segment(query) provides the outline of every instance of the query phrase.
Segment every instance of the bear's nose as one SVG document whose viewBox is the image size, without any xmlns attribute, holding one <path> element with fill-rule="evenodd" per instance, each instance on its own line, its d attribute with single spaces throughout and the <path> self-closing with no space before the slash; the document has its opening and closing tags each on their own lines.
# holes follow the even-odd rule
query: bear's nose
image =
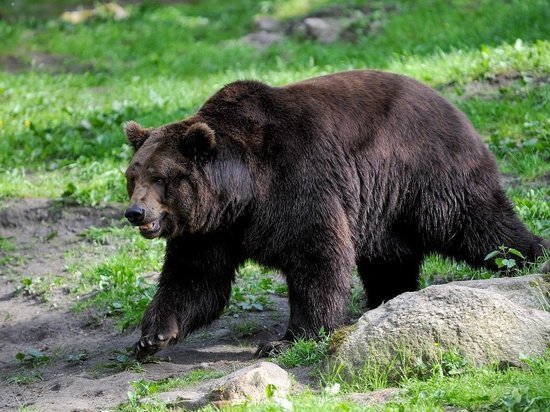
<svg viewBox="0 0 550 412">
<path fill-rule="evenodd" d="M 144 209 L 139 207 L 135 205 L 133 205 L 125 210 L 124 216 L 128 219 L 129 222 L 135 225 L 142 223 L 144 219 L 145 213 Z"/>
</svg>

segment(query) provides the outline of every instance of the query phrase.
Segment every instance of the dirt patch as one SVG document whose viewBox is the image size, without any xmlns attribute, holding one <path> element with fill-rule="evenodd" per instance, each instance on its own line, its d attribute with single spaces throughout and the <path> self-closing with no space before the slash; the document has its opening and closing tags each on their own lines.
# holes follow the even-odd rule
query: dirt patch
<svg viewBox="0 0 550 412">
<path fill-rule="evenodd" d="M 544 86 L 550 82 L 550 76 L 533 73 L 522 73 L 512 71 L 498 74 L 497 74 L 482 80 L 474 80 L 463 85 L 459 85 L 452 83 L 442 86 L 441 91 L 445 93 L 454 93 L 464 100 L 472 98 L 494 99 L 511 92 L 516 93 L 520 92 L 527 87 L 532 88 Z"/>
<path fill-rule="evenodd" d="M 550 173 L 547 173 L 533 180 L 529 181 L 522 180 L 519 176 L 510 174 L 501 174 L 500 180 L 503 187 L 510 188 L 526 187 L 535 189 L 540 188 L 546 188 L 550 186 Z"/>
<path fill-rule="evenodd" d="M 271 311 L 239 314 L 239 319 L 226 315 L 205 330 L 192 335 L 185 341 L 160 353 L 159 357 L 168 357 L 171 361 L 141 365 L 136 371 L 134 363 L 125 364 L 117 356 L 138 339 L 138 330 L 120 332 L 109 319 L 94 319 L 94 312 L 76 313 L 72 310 L 76 297 L 62 285 L 54 286 L 48 301 L 18 293 L 22 278 L 35 279 L 52 277 L 69 279 L 71 275 L 67 269 L 75 262 L 95 264 L 119 247 L 116 240 L 93 248 L 83 247 L 82 231 L 92 226 L 105 227 L 122 225 L 121 214 L 122 207 L 89 208 L 77 206 L 61 206 L 43 199 L 8 200 L 0 211 L 0 314 L 0 378 L 3 388 L 0 394 L 0 409 L 12 410 L 27 405 L 42 410 L 100 410 L 115 406 L 127 400 L 127 393 L 132 390 L 131 382 L 141 379 L 157 380 L 177 376 L 199 367 L 231 372 L 252 362 L 258 340 L 272 339 L 283 332 L 288 314 L 286 299 L 274 295 L 275 308 Z M 45 358 L 28 359 L 27 366 L 15 358 L 18 353 L 28 353 L 31 347 Z M 241 332 L 233 325 L 246 321 L 261 325 L 256 330 Z"/>
<path fill-rule="evenodd" d="M 399 389 L 395 388 L 389 388 L 385 389 L 381 389 L 366 393 L 352 393 L 347 395 L 346 398 L 347 399 L 358 404 L 366 406 L 371 407 L 388 403 L 392 401 L 397 397 L 399 393 Z"/>
<path fill-rule="evenodd" d="M 55 74 L 58 73 L 82 73 L 94 70 L 94 65 L 91 63 L 84 63 L 76 61 L 75 57 L 69 56 L 57 55 L 41 52 L 30 52 L 24 55 L 8 55 L 0 56 L 0 66 L 4 71 L 16 73 L 28 70 L 34 70 L 43 71 Z"/>
</svg>

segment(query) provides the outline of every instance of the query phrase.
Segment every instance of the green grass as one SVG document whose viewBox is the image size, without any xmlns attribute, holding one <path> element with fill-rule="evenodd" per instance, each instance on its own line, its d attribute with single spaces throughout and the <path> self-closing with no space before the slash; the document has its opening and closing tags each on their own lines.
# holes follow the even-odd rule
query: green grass
<svg viewBox="0 0 550 412">
<path fill-rule="evenodd" d="M 0 252 L 10 252 L 15 250 L 15 246 L 13 242 L 12 242 L 10 238 L 7 238 L 0 236 Z"/>
<path fill-rule="evenodd" d="M 387 379 L 390 374 L 367 365 L 364 370 L 358 372 L 352 385 L 343 380 L 336 381 L 325 380 L 326 387 L 320 393 L 307 390 L 295 395 L 291 395 L 283 400 L 275 399 L 258 404 L 249 404 L 221 407 L 222 411 L 232 412 L 243 411 L 285 411 L 292 407 L 302 411 L 366 411 L 406 411 L 410 410 L 435 411 L 450 409 L 469 410 L 544 411 L 550 407 L 550 353 L 538 358 L 526 359 L 521 368 L 513 367 L 500 368 L 496 366 L 476 367 L 469 365 L 456 353 L 443 354 L 440 361 L 430 366 L 424 365 L 409 365 L 408 376 L 403 376 L 397 381 Z M 384 405 L 369 405 L 353 403 L 345 395 L 351 392 L 366 392 L 391 386 L 398 388 L 398 395 Z M 153 409 L 147 410 L 163 411 L 168 409 L 158 405 Z M 214 411 L 214 407 L 205 407 L 201 411 Z"/>
<path fill-rule="evenodd" d="M 0 134 L 0 197 L 32 196 L 67 197 L 85 205 L 125 200 L 122 172 L 131 154 L 121 132 L 121 123 L 133 118 L 150 127 L 189 115 L 211 94 L 225 83 L 242 77 L 257 78 L 275 84 L 281 84 L 318 74 L 353 68 L 374 67 L 412 75 L 433 85 L 462 84 L 474 79 L 483 79 L 502 73 L 548 74 L 550 65 L 548 11 L 544 1 L 510 1 L 495 10 L 492 1 L 463 2 L 454 6 L 443 1 L 421 2 L 391 2 L 398 6 L 389 16 L 383 31 L 353 43 L 320 44 L 291 38 L 262 52 L 239 43 L 238 39 L 252 29 L 254 17 L 266 12 L 288 17 L 326 5 L 327 1 L 260 2 L 240 0 L 222 7 L 214 0 L 163 6 L 149 2 L 147 6 L 128 6 L 132 17 L 124 21 L 99 20 L 75 26 L 54 19 L 44 20 L 31 19 L 0 23 L 0 36 L 6 40 L 0 46 L 0 55 L 27 56 L 33 52 L 68 58 L 76 66 L 89 65 L 85 71 L 35 69 L 18 73 L 0 72 Z M 492 100 L 473 98 L 459 103 L 487 139 L 524 141 L 536 136 L 545 148 L 534 161 L 532 154 L 524 161 L 503 160 L 506 169 L 532 180 L 548 172 L 548 123 L 544 115 L 548 106 L 548 86 L 530 88 L 526 84 L 525 91 L 512 91 Z M 353 4 L 358 2 L 341 1 L 335 3 Z"/>
<path fill-rule="evenodd" d="M 241 318 L 236 321 L 230 323 L 229 328 L 234 337 L 239 338 L 253 335 L 258 332 L 263 330 L 265 325 L 257 319 L 243 319 Z"/>
<path fill-rule="evenodd" d="M 51 289 L 51 285 L 42 277 L 37 277 L 31 278 L 25 277 L 20 280 L 20 284 L 16 287 L 15 294 L 20 295 L 28 296 L 36 298 L 45 302 L 48 298 L 47 294 Z"/>
<path fill-rule="evenodd" d="M 248 261 L 239 268 L 237 278 L 238 280 L 232 289 L 230 302 L 225 313 L 232 315 L 237 315 L 242 311 L 260 311 L 273 308 L 273 300 L 270 296 L 274 294 L 286 295 L 287 291 L 287 285 L 278 280 L 271 274 L 269 269 L 264 268 L 250 261 Z"/>
<path fill-rule="evenodd" d="M 117 349 L 112 351 L 112 355 L 107 362 L 99 363 L 94 365 L 91 371 L 93 377 L 99 377 L 107 373 L 111 374 L 126 371 L 132 371 L 138 373 L 146 372 L 143 366 L 135 357 L 132 348 L 126 348 L 122 350 Z M 154 356 L 148 362 L 159 362 L 160 360 Z"/>
<path fill-rule="evenodd" d="M 495 367 L 468 370 L 456 377 L 446 376 L 433 376 L 425 381 L 419 380 L 412 380 L 404 385 L 406 401 L 405 405 L 411 408 L 422 409 L 430 409 L 447 405 L 462 409 L 477 410 L 541 411 L 547 410 L 550 406 L 550 361 L 548 355 L 544 358 L 527 361 L 523 369 L 515 368 L 508 368 L 503 371 Z"/>
<path fill-rule="evenodd" d="M 205 369 L 195 369 L 180 377 L 163 379 L 159 381 L 141 380 L 132 382 L 132 386 L 134 390 L 134 395 L 137 397 L 149 396 L 157 393 L 186 387 L 198 382 L 222 377 L 227 374 L 221 371 Z"/>
<path fill-rule="evenodd" d="M 79 236 L 95 245 L 102 245 L 109 242 L 122 243 L 117 251 L 92 267 L 89 263 L 76 263 L 68 269 L 73 275 L 75 285 L 72 292 L 77 295 L 76 310 L 91 308 L 98 310 L 100 315 L 114 318 L 120 328 L 125 329 L 138 324 L 156 289 L 153 279 L 144 274 L 154 275 L 160 271 L 163 259 L 165 241 L 161 240 L 147 240 L 138 235 L 133 228 L 127 226 L 120 228 L 115 227 L 101 228 L 91 227 L 82 232 Z M 239 335 L 248 335 L 262 328 L 256 321 L 247 321 L 243 312 L 258 312 L 274 308 L 272 295 L 286 295 L 287 286 L 276 279 L 270 271 L 252 262 L 247 262 L 239 269 L 236 282 L 233 287 L 230 302 L 224 314 L 241 319 L 230 325 L 232 333 Z M 46 293 L 48 285 L 39 277 L 38 279 L 23 279 L 19 291 L 28 295 L 41 297 Z"/>
<path fill-rule="evenodd" d="M 8 375 L 6 381 L 9 383 L 17 385 L 29 385 L 41 380 L 42 380 L 42 373 L 40 368 L 49 364 L 52 360 L 52 358 L 39 350 L 34 348 L 27 348 L 25 352 L 18 352 L 15 356 L 16 361 L 20 364 L 18 370 Z"/>
<path fill-rule="evenodd" d="M 153 401 L 149 402 L 143 402 L 139 400 L 146 397 L 154 397 L 155 394 L 177 389 L 181 389 L 200 382 L 222 377 L 227 374 L 221 371 L 206 369 L 194 369 L 180 377 L 168 378 L 156 381 L 142 379 L 137 381 L 131 382 L 132 390 L 128 392 L 129 402 L 118 407 L 117 411 L 153 410 L 160 407 L 160 410 L 167 410 L 165 406 L 158 402 Z"/>
<path fill-rule="evenodd" d="M 281 353 L 274 358 L 275 363 L 284 368 L 292 368 L 302 366 L 308 366 L 317 364 L 326 358 L 329 348 L 329 337 L 321 331 L 319 340 L 314 340 L 300 339 L 294 342 L 292 346 Z"/>
<path fill-rule="evenodd" d="M 130 227 L 123 229 L 108 229 L 110 233 L 123 239 L 124 243 L 116 252 L 97 265 L 81 267 L 78 264 L 70 270 L 75 273 L 77 286 L 73 292 L 81 296 L 76 305 L 76 309 L 80 310 L 92 307 L 98 309 L 102 315 L 114 317 L 118 326 L 122 329 L 139 324 L 144 311 L 154 294 L 155 290 L 154 283 L 143 275 L 147 273 L 159 273 L 164 251 L 164 242 L 160 240 L 151 242 L 132 232 Z M 83 235 L 95 241 L 102 231 L 97 229 L 88 229 Z"/>
<path fill-rule="evenodd" d="M 39 371 L 35 370 L 29 371 L 20 371 L 9 375 L 6 380 L 9 383 L 17 385 L 29 385 L 37 382 L 43 379 L 42 375 Z"/>
</svg>

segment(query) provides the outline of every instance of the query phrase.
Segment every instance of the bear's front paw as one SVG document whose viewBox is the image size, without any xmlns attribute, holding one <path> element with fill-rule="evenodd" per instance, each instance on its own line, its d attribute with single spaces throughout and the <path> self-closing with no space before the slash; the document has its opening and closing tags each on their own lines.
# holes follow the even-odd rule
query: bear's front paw
<svg viewBox="0 0 550 412">
<path fill-rule="evenodd" d="M 168 345 L 176 343 L 177 337 L 172 335 L 172 337 L 164 334 L 156 333 L 143 336 L 138 340 L 134 346 L 134 354 L 138 360 L 142 360 L 168 346 Z"/>
<path fill-rule="evenodd" d="M 266 357 L 275 356 L 279 354 L 292 346 L 292 342 L 287 340 L 278 340 L 276 341 L 262 342 L 258 345 L 258 349 L 255 353 L 255 357 L 260 358 Z"/>
</svg>

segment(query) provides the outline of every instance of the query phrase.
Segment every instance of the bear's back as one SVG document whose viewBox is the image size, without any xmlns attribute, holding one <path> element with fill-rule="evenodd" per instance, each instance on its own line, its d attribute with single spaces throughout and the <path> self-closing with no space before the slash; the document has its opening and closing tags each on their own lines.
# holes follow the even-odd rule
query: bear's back
<svg viewBox="0 0 550 412">
<path fill-rule="evenodd" d="M 330 156 L 330 152 L 342 152 L 354 155 L 396 156 L 405 159 L 413 155 L 424 156 L 424 160 L 441 162 L 450 157 L 478 157 L 483 155 L 486 149 L 468 119 L 457 109 L 433 89 L 415 80 L 405 76 L 372 70 L 357 70 L 322 76 L 279 87 L 273 87 L 257 81 L 237 81 L 226 86 L 208 100 L 199 111 L 209 124 L 214 123 L 218 134 L 228 136 L 242 146 L 249 146 L 269 160 L 275 157 L 293 162 L 306 155 Z"/>
</svg>

